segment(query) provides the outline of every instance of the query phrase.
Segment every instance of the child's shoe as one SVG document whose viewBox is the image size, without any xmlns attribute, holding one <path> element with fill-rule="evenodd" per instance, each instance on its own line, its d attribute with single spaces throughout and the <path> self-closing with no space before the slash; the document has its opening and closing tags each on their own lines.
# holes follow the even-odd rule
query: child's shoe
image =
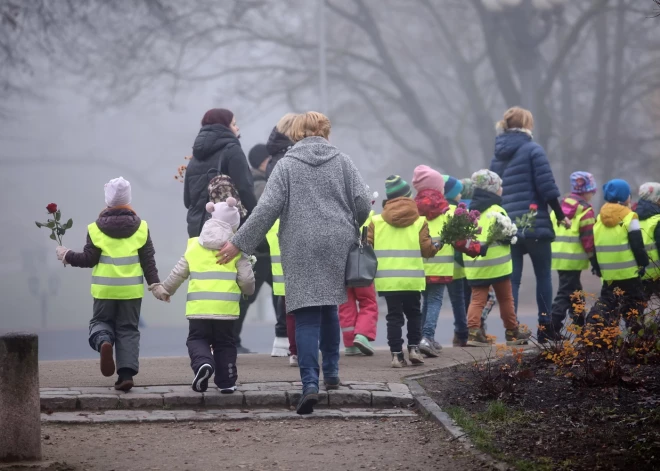
<svg viewBox="0 0 660 471">
<path fill-rule="evenodd" d="M 371 345 L 368 339 L 363 335 L 357 334 L 354 339 L 354 346 L 363 354 L 367 356 L 372 356 L 375 351 Z"/>
<path fill-rule="evenodd" d="M 304 391 L 298 404 L 295 412 L 299 415 L 307 415 L 313 413 L 314 407 L 318 402 L 318 391 L 315 389 L 309 389 Z"/>
<path fill-rule="evenodd" d="M 452 342 L 452 346 L 455 347 L 463 347 L 467 346 L 467 341 L 458 338 L 458 337 L 455 333 Z M 420 346 L 420 351 L 421 349 L 421 344 Z"/>
<path fill-rule="evenodd" d="M 327 377 L 329 378 L 324 377 L 324 385 L 327 391 L 328 390 L 335 390 L 339 389 L 340 384 L 340 380 L 339 377 Z"/>
<path fill-rule="evenodd" d="M 299 365 L 298 360 L 298 356 L 296 355 L 291 355 L 289 358 L 289 366 L 292 367 L 298 367 Z"/>
<path fill-rule="evenodd" d="M 134 386 L 133 375 L 134 371 L 130 369 L 122 368 L 118 372 L 118 379 L 115 384 L 114 387 L 115 390 L 127 392 L 131 390 Z"/>
<path fill-rule="evenodd" d="M 271 353 L 271 357 L 285 357 L 289 356 L 289 341 L 287 337 L 276 337 L 273 344 L 273 348 Z"/>
<path fill-rule="evenodd" d="M 424 337 L 420 343 L 419 348 L 420 352 L 428 357 L 435 358 L 439 356 L 439 352 L 436 348 L 434 344 L 433 340 Z"/>
<path fill-rule="evenodd" d="M 103 376 L 108 377 L 112 376 L 115 372 L 115 365 L 113 357 L 113 347 L 111 343 L 106 341 L 102 343 L 100 350 L 100 366 L 101 372 Z"/>
<path fill-rule="evenodd" d="M 209 379 L 213 374 L 214 370 L 212 366 L 208 364 L 203 364 L 198 370 L 192 383 L 192 388 L 195 392 L 199 392 L 201 393 L 206 391 L 208 387 L 208 383 Z"/>
<path fill-rule="evenodd" d="M 362 355 L 362 353 L 356 346 L 352 346 L 350 347 L 346 347 L 345 350 L 345 356 L 358 356 Z"/>
<path fill-rule="evenodd" d="M 468 337 L 467 346 L 476 347 L 487 347 L 491 346 L 491 344 L 481 328 L 470 328 Z"/>
<path fill-rule="evenodd" d="M 519 327 L 518 328 L 512 330 L 508 329 L 505 332 L 506 344 L 510 346 L 519 345 L 525 345 L 528 343 L 528 339 L 532 336 L 530 331 L 521 331 Z"/>
<path fill-rule="evenodd" d="M 234 386 L 226 388 L 219 388 L 220 393 L 223 394 L 232 394 L 237 390 L 237 386 L 234 385 Z"/>
<path fill-rule="evenodd" d="M 406 367 L 407 363 L 403 354 L 403 352 L 392 352 L 392 359 L 391 366 L 394 368 L 399 368 Z"/>
<path fill-rule="evenodd" d="M 425 363 L 424 362 L 422 355 L 420 351 L 419 346 L 415 345 L 408 345 L 409 360 L 413 366 L 421 365 Z"/>
</svg>

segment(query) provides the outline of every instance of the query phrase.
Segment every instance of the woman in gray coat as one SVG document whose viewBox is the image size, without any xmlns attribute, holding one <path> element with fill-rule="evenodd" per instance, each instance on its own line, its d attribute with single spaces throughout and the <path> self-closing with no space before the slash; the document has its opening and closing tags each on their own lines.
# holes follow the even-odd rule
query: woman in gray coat
<svg viewBox="0 0 660 471">
<path fill-rule="evenodd" d="M 328 142 L 331 125 L 327 117 L 320 113 L 308 112 L 297 116 L 288 134 L 295 144 L 275 167 L 257 206 L 246 222 L 218 254 L 219 264 L 231 260 L 241 252 L 251 254 L 278 218 L 280 222 L 279 236 L 283 269 L 285 277 L 287 311 L 295 315 L 298 358 L 303 390 L 303 394 L 297 408 L 298 414 L 310 414 L 318 400 L 319 377 L 318 350 L 322 353 L 324 382 L 328 390 L 340 386 L 338 370 L 340 335 L 337 306 L 347 301 L 345 285 L 345 266 L 349 250 L 355 239 L 354 218 L 360 227 L 366 220 L 371 208 L 366 185 L 351 159 Z M 348 200 L 341 162 L 346 166 L 349 180 L 348 185 L 353 201 Z"/>
</svg>

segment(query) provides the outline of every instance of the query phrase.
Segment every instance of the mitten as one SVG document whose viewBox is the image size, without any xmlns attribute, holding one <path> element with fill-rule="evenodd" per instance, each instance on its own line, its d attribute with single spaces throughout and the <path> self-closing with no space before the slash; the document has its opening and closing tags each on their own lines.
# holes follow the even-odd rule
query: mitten
<svg viewBox="0 0 660 471">
<path fill-rule="evenodd" d="M 70 250 L 63 246 L 60 246 L 56 247 L 56 253 L 58 260 L 63 262 L 65 266 L 66 264 L 67 266 L 66 258 L 65 260 L 66 255 L 69 251 Z"/>
<path fill-rule="evenodd" d="M 149 291 L 151 291 L 154 296 L 158 300 L 170 303 L 170 295 L 160 283 L 156 283 L 149 286 Z"/>
</svg>

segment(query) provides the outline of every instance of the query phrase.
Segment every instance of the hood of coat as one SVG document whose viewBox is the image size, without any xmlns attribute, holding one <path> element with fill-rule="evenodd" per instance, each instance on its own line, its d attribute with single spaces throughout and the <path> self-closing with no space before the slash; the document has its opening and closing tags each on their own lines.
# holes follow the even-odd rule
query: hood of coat
<svg viewBox="0 0 660 471">
<path fill-rule="evenodd" d="M 600 221 L 607 227 L 614 227 L 622 223 L 626 216 L 632 212 L 632 210 L 626 206 L 616 203 L 605 203 L 601 209 L 599 215 Z"/>
<path fill-rule="evenodd" d="M 412 198 L 404 197 L 394 198 L 395 199 L 385 201 L 384 207 L 382 213 L 383 219 L 389 224 L 395 227 L 410 227 L 420 216 L 415 202 Z"/>
<path fill-rule="evenodd" d="M 292 158 L 304 163 L 313 167 L 321 166 L 341 154 L 339 150 L 325 139 L 321 137 L 314 136 L 305 138 L 295 144 L 286 154 L 287 158 Z"/>
<path fill-rule="evenodd" d="M 231 227 L 228 223 L 213 218 L 206 221 L 203 226 L 198 241 L 204 248 L 209 249 L 219 250 L 225 243 L 229 241 L 234 234 Z"/>
<path fill-rule="evenodd" d="M 427 218 L 427 220 L 433 220 L 445 213 L 449 210 L 449 204 L 442 193 L 440 191 L 431 189 L 426 189 L 421 191 L 415 196 L 414 200 L 417 206 L 419 214 Z"/>
<path fill-rule="evenodd" d="M 640 200 L 637 205 L 636 212 L 640 220 L 645 220 L 657 215 L 660 215 L 660 205 L 647 200 Z"/>
<path fill-rule="evenodd" d="M 592 207 L 591 205 L 579 195 L 575 194 L 571 194 L 562 199 L 561 202 L 562 211 L 567 218 L 572 219 L 575 217 L 580 210 L 581 206 L 584 209 Z M 573 200 L 568 202 L 567 199 Z"/>
<path fill-rule="evenodd" d="M 495 150 L 494 155 L 497 160 L 506 161 L 511 160 L 518 150 L 524 145 L 532 140 L 532 137 L 527 133 L 519 131 L 509 131 L 511 132 L 506 132 L 497 136 L 495 142 Z"/>
<path fill-rule="evenodd" d="M 479 188 L 475 188 L 472 200 L 470 201 L 469 210 L 476 210 L 482 213 L 486 211 L 489 208 L 494 205 L 502 205 L 502 198 L 496 194 Z"/>
<path fill-rule="evenodd" d="M 287 152 L 294 144 L 287 136 L 279 132 L 275 126 L 272 131 L 268 139 L 266 146 L 268 152 L 270 156 L 277 157 Z"/>
<path fill-rule="evenodd" d="M 109 237 L 120 239 L 131 237 L 137 231 L 141 224 L 141 220 L 133 210 L 128 208 L 117 207 L 104 209 L 96 221 L 97 225 L 102 232 Z"/>
<path fill-rule="evenodd" d="M 210 159 L 215 154 L 229 144 L 233 143 L 240 146 L 239 140 L 230 129 L 222 125 L 216 124 L 203 126 L 200 130 L 193 145 L 193 157 L 201 161 Z"/>
</svg>

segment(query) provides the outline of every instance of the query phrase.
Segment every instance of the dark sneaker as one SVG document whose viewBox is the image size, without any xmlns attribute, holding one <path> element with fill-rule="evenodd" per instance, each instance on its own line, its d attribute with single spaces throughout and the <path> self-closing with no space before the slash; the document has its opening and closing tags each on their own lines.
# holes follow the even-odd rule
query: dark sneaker
<svg viewBox="0 0 660 471">
<path fill-rule="evenodd" d="M 223 388 L 219 388 L 220 393 L 223 394 L 232 394 L 237 390 L 237 386 L 231 386 L 233 387 Z"/>
<path fill-rule="evenodd" d="M 307 415 L 313 413 L 314 407 L 318 402 L 318 391 L 314 389 L 311 389 L 304 391 L 302 396 L 297 406 L 296 411 L 297 415 Z"/>
<path fill-rule="evenodd" d="M 210 378 L 213 374 L 214 370 L 212 366 L 208 364 L 203 364 L 198 370 L 196 374 L 192 383 L 192 389 L 196 392 L 205 392 L 208 388 L 208 382 Z"/>
<path fill-rule="evenodd" d="M 424 362 L 422 355 L 420 351 L 419 346 L 415 345 L 408 345 L 409 360 L 413 366 L 421 365 L 425 363 Z"/>
<path fill-rule="evenodd" d="M 115 365 L 113 357 L 113 345 L 109 342 L 105 342 L 101 345 L 100 352 L 100 366 L 101 372 L 103 376 L 108 377 L 112 376 L 115 372 Z"/>
<path fill-rule="evenodd" d="M 455 334 L 452 341 L 452 346 L 455 347 L 463 347 L 467 346 L 467 340 L 462 340 L 457 337 L 456 334 Z M 421 345 L 420 348 L 421 350 Z"/>
<path fill-rule="evenodd" d="M 392 359 L 391 366 L 394 368 L 399 368 L 406 367 L 407 363 L 403 354 L 403 352 L 392 352 Z"/>
<path fill-rule="evenodd" d="M 481 328 L 470 328 L 469 331 L 468 340 L 466 346 L 475 347 L 487 347 L 491 346 L 491 344 Z"/>
<path fill-rule="evenodd" d="M 432 340 L 425 337 L 420 343 L 419 347 L 419 351 L 426 356 L 431 358 L 435 358 L 439 356 L 439 352 L 436 348 Z"/>
<path fill-rule="evenodd" d="M 565 340 L 561 333 L 561 328 L 556 329 L 553 325 L 549 324 L 541 324 L 537 330 L 537 341 L 540 343 L 555 342 L 559 342 Z"/>
<path fill-rule="evenodd" d="M 134 382 L 132 376 L 126 376 L 120 375 L 117 381 L 114 386 L 115 390 L 127 392 L 131 390 L 134 386 Z"/>
<path fill-rule="evenodd" d="M 335 390 L 339 389 L 340 384 L 340 380 L 339 377 L 324 377 L 324 385 L 327 391 L 328 390 Z"/>
<path fill-rule="evenodd" d="M 237 354 L 252 354 L 253 352 L 247 348 L 242 346 L 243 345 L 239 345 L 235 348 L 237 349 Z"/>
<path fill-rule="evenodd" d="M 520 345 L 524 345 L 528 344 L 528 341 L 531 336 L 531 332 L 527 331 L 521 331 L 519 327 L 512 330 L 508 328 L 505 332 L 506 344 L 510 346 Z"/>
</svg>

